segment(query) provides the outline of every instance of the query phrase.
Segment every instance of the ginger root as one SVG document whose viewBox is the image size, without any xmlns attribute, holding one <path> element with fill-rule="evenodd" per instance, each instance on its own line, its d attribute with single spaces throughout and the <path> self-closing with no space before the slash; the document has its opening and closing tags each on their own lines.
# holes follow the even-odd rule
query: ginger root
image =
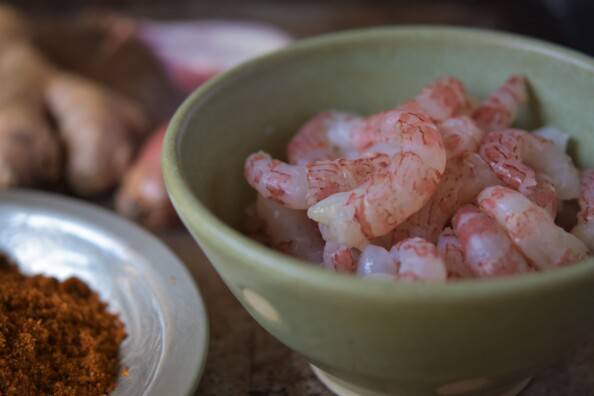
<svg viewBox="0 0 594 396">
<path fill-rule="evenodd" d="M 114 187 L 120 179 L 132 157 L 137 138 L 146 125 L 145 116 L 137 105 L 94 83 L 61 70 L 50 64 L 30 42 L 26 23 L 13 9 L 0 6 L 0 110 L 0 188 L 19 186 L 34 186 L 55 183 L 61 174 L 63 166 L 67 184 L 76 194 L 88 196 L 104 192 Z M 57 132 L 52 130 L 52 119 L 57 126 Z M 61 140 L 66 149 L 62 156 Z"/>
<path fill-rule="evenodd" d="M 47 120 L 44 99 L 43 86 L 50 68 L 30 47 L 17 41 L 12 42 L 0 42 L 0 184 L 0 188 L 18 186 L 29 187 L 55 183 L 60 177 L 62 159 L 60 142 L 57 136 L 53 133 Z"/>
<path fill-rule="evenodd" d="M 144 119 L 139 109 L 123 98 L 111 92 L 107 92 L 93 83 L 78 77 L 61 72 L 52 77 L 47 84 L 46 98 L 49 109 L 55 118 L 68 154 L 65 172 L 68 183 L 79 195 L 92 195 L 109 189 L 116 185 L 123 175 L 133 155 L 135 146 L 135 133 L 143 129 Z"/>
</svg>

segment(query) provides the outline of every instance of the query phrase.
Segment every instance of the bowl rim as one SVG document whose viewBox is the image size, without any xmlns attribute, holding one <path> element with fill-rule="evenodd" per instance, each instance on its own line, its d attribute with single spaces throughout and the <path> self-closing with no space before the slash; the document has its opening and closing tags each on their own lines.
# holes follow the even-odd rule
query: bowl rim
<svg viewBox="0 0 594 396">
<path fill-rule="evenodd" d="M 216 90 L 223 89 L 229 83 L 241 76 L 273 62 L 302 53 L 351 42 L 376 40 L 389 37 L 393 39 L 414 37 L 428 39 L 437 37 L 468 42 L 480 42 L 500 47 L 538 53 L 585 70 L 594 76 L 594 59 L 573 50 L 535 38 L 484 29 L 431 25 L 405 25 L 394 27 L 382 27 L 352 30 L 328 34 L 299 41 L 285 48 L 244 63 L 211 79 L 192 93 L 177 110 L 168 127 L 164 142 L 162 157 L 163 174 L 169 195 L 183 221 L 194 234 L 200 245 L 220 251 L 233 258 L 235 265 L 249 266 L 253 271 L 266 270 L 268 277 L 295 282 L 300 282 L 300 286 L 326 290 L 333 293 L 355 294 L 377 300 L 439 301 L 448 302 L 463 300 L 472 295 L 474 301 L 523 294 L 575 285 L 594 278 L 594 259 L 556 270 L 506 278 L 472 280 L 439 284 L 417 283 L 402 283 L 395 287 L 393 281 L 359 279 L 351 275 L 336 273 L 275 251 L 255 241 L 225 223 L 203 205 L 193 192 L 182 170 L 178 150 L 189 122 L 190 116 Z"/>
</svg>

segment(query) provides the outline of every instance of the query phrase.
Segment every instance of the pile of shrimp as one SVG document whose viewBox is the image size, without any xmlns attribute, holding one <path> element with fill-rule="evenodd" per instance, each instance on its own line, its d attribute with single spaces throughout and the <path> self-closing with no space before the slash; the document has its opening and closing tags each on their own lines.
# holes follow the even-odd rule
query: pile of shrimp
<svg viewBox="0 0 594 396">
<path fill-rule="evenodd" d="M 528 100 L 526 77 L 513 75 L 481 102 L 470 97 L 461 81 L 451 76 L 443 77 L 424 87 L 416 97 L 396 108 L 365 117 L 348 112 L 328 111 L 316 115 L 302 126 L 287 145 L 287 162 L 280 161 L 263 152 L 254 153 L 246 159 L 244 171 L 246 180 L 258 193 L 256 204 L 250 208 L 250 232 L 268 245 L 287 254 L 320 264 L 333 271 L 404 281 L 444 282 L 472 278 L 498 277 L 557 268 L 584 260 L 594 248 L 594 170 L 579 171 L 566 151 L 569 136 L 557 128 L 547 127 L 530 132 L 512 127 L 518 113 Z"/>
</svg>

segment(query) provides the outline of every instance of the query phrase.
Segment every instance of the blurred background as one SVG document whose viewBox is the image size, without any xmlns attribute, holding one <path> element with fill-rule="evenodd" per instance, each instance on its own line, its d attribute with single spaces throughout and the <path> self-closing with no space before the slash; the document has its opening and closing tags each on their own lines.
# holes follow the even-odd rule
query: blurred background
<svg viewBox="0 0 594 396">
<path fill-rule="evenodd" d="M 36 15 L 49 15 L 62 16 L 71 15 L 88 8 L 105 8 L 138 16 L 164 19 L 189 18 L 220 18 L 245 19 L 273 23 L 296 37 L 302 37 L 336 30 L 377 25 L 419 23 L 466 25 L 506 30 L 543 38 L 568 45 L 592 53 L 594 49 L 594 31 L 591 21 L 594 16 L 594 3 L 589 0 L 530 0 L 518 1 L 506 0 L 496 1 L 474 0 L 426 0 L 408 1 L 386 0 L 327 0 L 323 1 L 259 0 L 242 1 L 220 0 L 64 0 L 59 1 L 35 0 L 13 0 L 8 2 Z"/>
<path fill-rule="evenodd" d="M 348 29 L 401 24 L 434 24 L 467 26 L 515 32 L 564 45 L 594 55 L 594 0 L 536 0 L 514 1 L 444 0 L 425 1 L 353 0 L 300 1 L 278 0 L 233 1 L 229 0 L 60 0 L 13 0 L 0 3 L 0 74 L 0 85 L 10 94 L 0 95 L 0 111 L 3 102 L 10 103 L 28 91 L 20 111 L 25 114 L 33 109 L 39 114 L 39 100 L 46 114 L 35 127 L 22 120 L 17 129 L 14 114 L 7 118 L 0 113 L 0 188 L 31 187 L 87 198 L 112 207 L 125 216 L 155 230 L 179 226 L 164 188 L 159 165 L 160 146 L 167 121 L 186 95 L 212 76 L 254 56 L 279 48 L 304 37 Z M 46 151 L 35 153 L 30 145 L 24 148 L 23 128 L 31 135 L 45 135 L 56 146 L 54 155 Z M 40 161 L 34 166 L 21 163 L 11 154 L 19 150 Z M 15 55 L 14 42 L 33 51 L 24 60 Z M 71 119 L 83 120 L 85 133 L 72 132 Z M 64 75 L 82 77 L 84 81 L 53 78 Z M 84 118 L 73 109 L 73 104 L 84 113 Z M 52 172 L 47 172 L 47 164 L 53 164 Z M 115 101 L 119 111 L 111 109 Z M 2 127 L 12 130 L 2 134 Z"/>
</svg>

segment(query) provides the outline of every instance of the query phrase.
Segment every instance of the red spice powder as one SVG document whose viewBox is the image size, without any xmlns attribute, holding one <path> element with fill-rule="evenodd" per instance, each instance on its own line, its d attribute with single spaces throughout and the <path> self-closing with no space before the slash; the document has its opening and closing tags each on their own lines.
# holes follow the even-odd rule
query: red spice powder
<svg viewBox="0 0 594 396">
<path fill-rule="evenodd" d="M 119 370 L 119 346 L 126 336 L 124 325 L 116 315 L 107 312 L 105 303 L 83 282 L 75 277 L 61 282 L 54 278 L 39 275 L 30 277 L 21 274 L 16 266 L 10 263 L 5 256 L 0 255 L 0 395 L 66 395 L 70 396 L 105 395 L 114 390 Z"/>
</svg>

